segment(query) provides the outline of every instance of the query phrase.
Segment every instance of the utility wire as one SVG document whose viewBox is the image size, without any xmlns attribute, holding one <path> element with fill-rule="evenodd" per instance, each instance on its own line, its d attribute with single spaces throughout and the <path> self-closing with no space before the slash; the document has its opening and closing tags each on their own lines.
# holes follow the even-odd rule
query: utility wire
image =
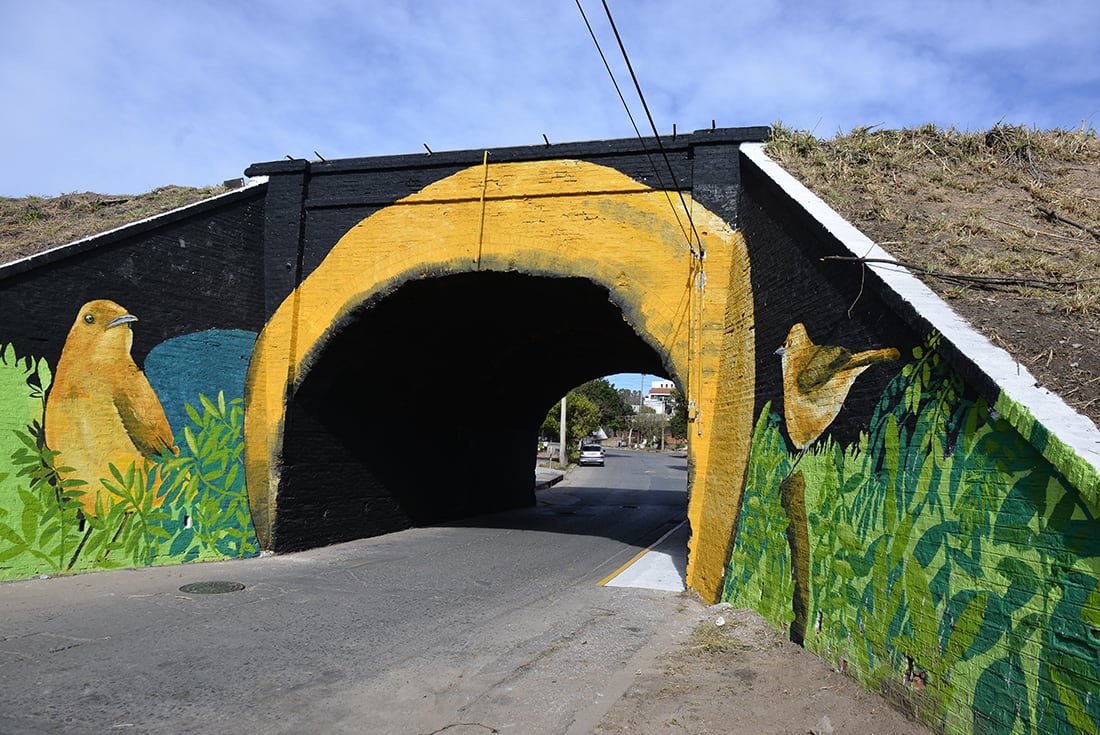
<svg viewBox="0 0 1100 735">
<path fill-rule="evenodd" d="M 693 256 L 698 256 L 669 194 L 660 171 L 653 159 L 626 100 L 582 6 L 580 0 L 576 0 L 576 4 L 592 40 L 609 76 L 627 115 L 658 180 L 658 184 L 664 192 L 671 208 L 684 235 Z M 682 194 L 679 190 L 670 162 L 658 136 L 644 99 L 642 97 L 642 103 L 657 140 L 658 146 L 664 158 L 666 166 L 672 179 L 672 186 L 677 189 L 691 228 L 700 246 L 700 254 L 703 247 Z M 627 64 L 640 98 L 641 91 L 628 59 Z M 605 1 L 604 7 L 614 31 L 615 27 Z M 619 43 L 624 59 L 627 57 L 620 38 Z M 617 29 L 614 34 L 619 38 Z"/>
<path fill-rule="evenodd" d="M 592 40 L 609 76 L 621 102 L 629 118 L 637 137 L 642 141 L 643 147 L 646 151 L 648 156 L 648 151 L 645 146 L 642 136 L 607 59 L 589 22 L 581 4 L 580 0 L 576 0 L 576 4 Z M 654 167 L 655 172 L 660 180 L 660 172 Z"/>
<path fill-rule="evenodd" d="M 698 286 L 697 304 L 691 305 L 689 336 L 688 359 L 688 385 L 687 398 L 697 433 L 702 436 L 702 419 L 698 405 L 692 396 L 692 385 L 702 382 L 701 372 L 696 376 L 693 371 L 701 371 L 700 360 L 692 359 L 699 346 L 702 320 L 702 300 L 705 281 L 703 266 L 705 247 L 693 220 L 691 211 L 677 182 L 676 176 L 643 94 L 642 90 L 606 1 L 603 0 L 603 6 L 636 89 L 637 94 L 645 112 L 658 147 L 677 193 L 698 247 L 697 252 L 665 185 L 659 169 L 655 164 L 614 75 L 583 9 L 580 0 L 576 0 L 577 6 L 638 138 L 684 236 L 693 259 L 692 270 L 692 279 Z M 692 286 L 690 293 L 695 293 Z"/>
<path fill-rule="evenodd" d="M 634 85 L 639 99 L 645 112 L 653 134 L 680 199 L 695 239 L 699 246 L 699 257 L 705 257 L 704 246 L 694 223 L 682 191 L 678 185 L 666 150 L 657 129 L 637 77 L 634 71 L 623 42 L 617 28 L 606 0 L 602 0 L 603 7 Z"/>
</svg>

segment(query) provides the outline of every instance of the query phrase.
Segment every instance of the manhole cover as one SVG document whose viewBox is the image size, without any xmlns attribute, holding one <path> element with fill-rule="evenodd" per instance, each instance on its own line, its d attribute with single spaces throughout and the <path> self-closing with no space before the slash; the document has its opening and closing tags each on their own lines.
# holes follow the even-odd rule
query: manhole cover
<svg viewBox="0 0 1100 735">
<path fill-rule="evenodd" d="M 245 585 L 239 582 L 225 581 L 203 581 L 184 585 L 179 588 L 181 592 L 195 594 L 219 594 L 239 591 L 244 589 Z"/>
</svg>

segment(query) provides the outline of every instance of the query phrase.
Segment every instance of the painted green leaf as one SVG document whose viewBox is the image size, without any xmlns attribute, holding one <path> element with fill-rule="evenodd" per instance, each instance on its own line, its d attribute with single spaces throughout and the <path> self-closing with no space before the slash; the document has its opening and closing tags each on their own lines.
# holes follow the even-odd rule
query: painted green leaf
<svg viewBox="0 0 1100 735">
<path fill-rule="evenodd" d="M 933 601 L 933 597 L 924 570 L 917 563 L 909 563 L 905 565 L 906 587 L 906 594 L 913 634 L 918 644 L 918 651 L 922 654 L 929 654 L 938 647 L 937 638 L 939 619 Z"/>
<path fill-rule="evenodd" d="M 200 402 L 205 411 L 216 416 L 220 415 L 217 407 L 207 396 L 200 394 L 199 397 Z"/>
<path fill-rule="evenodd" d="M 843 549 L 852 552 L 858 552 L 862 550 L 862 546 L 857 535 L 852 527 L 846 523 L 838 523 L 836 526 L 837 537 Z"/>
<path fill-rule="evenodd" d="M 198 456 L 199 454 L 198 448 L 195 436 L 190 426 L 186 426 L 184 430 L 185 441 L 189 449 L 193 456 Z M 188 404 L 189 413 L 195 409 L 191 409 L 190 404 Z"/>
<path fill-rule="evenodd" d="M 928 567 L 939 554 L 940 550 L 945 547 L 948 537 L 957 535 L 959 531 L 959 525 L 957 521 L 946 521 L 935 525 L 928 529 L 917 542 L 913 550 L 913 555 L 922 566 Z"/>
<path fill-rule="evenodd" d="M 941 621 L 940 639 L 942 643 L 941 658 L 945 667 L 950 669 L 959 661 L 964 660 L 978 636 L 983 624 L 983 615 L 992 594 L 987 591 L 976 592 L 969 590 L 955 595 L 948 604 L 948 608 Z"/>
<path fill-rule="evenodd" d="M 0 522 L 0 538 L 6 541 L 13 546 L 25 550 L 28 545 L 24 540 L 12 527 L 5 523 Z"/>
<path fill-rule="evenodd" d="M 843 558 L 849 563 L 853 571 L 853 577 L 848 581 L 853 582 L 865 578 L 870 574 L 872 567 L 872 561 L 862 554 L 850 552 L 843 554 Z"/>
<path fill-rule="evenodd" d="M 1038 592 L 1041 572 L 1020 557 L 1004 556 L 997 565 L 996 570 L 1009 581 L 1009 587 L 1004 596 L 1006 611 L 1010 614 L 1024 606 Z"/>
<path fill-rule="evenodd" d="M 227 488 L 235 485 L 238 476 L 240 465 L 235 463 L 230 466 L 228 475 L 225 483 Z"/>
<path fill-rule="evenodd" d="M 975 686 L 972 707 L 972 720 L 973 732 L 994 735 L 1012 735 L 1018 721 L 1025 726 L 1024 732 L 1031 732 L 1029 695 L 1024 672 L 1019 656 L 997 659 L 981 673 Z"/>
<path fill-rule="evenodd" d="M 21 522 L 21 533 L 23 538 L 31 541 L 37 537 L 38 520 L 40 513 L 40 505 L 36 502 L 29 502 L 25 499 Z M 25 498 L 30 494 L 20 490 L 20 496 Z"/>
<path fill-rule="evenodd" d="M 834 561 L 833 567 L 836 573 L 843 578 L 852 578 L 856 576 L 852 567 L 848 562 L 842 559 L 838 559 Z"/>
<path fill-rule="evenodd" d="M 6 548 L 0 548 L 0 563 L 5 563 L 25 554 L 26 552 L 26 547 L 22 545 L 11 544 Z"/>
<path fill-rule="evenodd" d="M 1033 536 L 1029 525 L 1037 513 L 1037 506 L 1029 487 L 1020 483 L 1015 483 L 1000 505 L 994 527 L 993 539 L 997 543 L 1010 544 L 1018 548 L 1030 548 Z"/>
</svg>

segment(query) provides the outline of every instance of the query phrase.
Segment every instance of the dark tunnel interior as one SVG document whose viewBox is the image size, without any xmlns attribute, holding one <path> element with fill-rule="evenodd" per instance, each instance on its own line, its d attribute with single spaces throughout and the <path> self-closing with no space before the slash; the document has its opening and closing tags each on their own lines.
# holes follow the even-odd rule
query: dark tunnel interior
<svg viewBox="0 0 1100 735">
<path fill-rule="evenodd" d="M 619 372 L 668 373 L 656 351 L 636 334 L 605 289 L 584 278 L 560 278 L 496 272 L 479 272 L 412 281 L 384 298 L 362 306 L 337 328 L 290 402 L 285 427 L 282 470 L 273 540 L 275 551 L 291 551 L 534 503 L 533 471 L 537 432 L 549 407 L 571 388 L 591 379 Z"/>
</svg>

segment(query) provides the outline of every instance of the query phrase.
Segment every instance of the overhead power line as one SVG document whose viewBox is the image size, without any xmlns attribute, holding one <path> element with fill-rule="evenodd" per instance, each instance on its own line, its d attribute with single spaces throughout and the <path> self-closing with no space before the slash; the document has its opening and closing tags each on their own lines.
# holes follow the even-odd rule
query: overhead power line
<svg viewBox="0 0 1100 735">
<path fill-rule="evenodd" d="M 672 165 L 644 96 L 640 83 L 636 75 L 606 0 L 602 0 L 603 7 L 642 106 L 666 168 L 671 179 L 672 187 L 676 189 L 682 207 L 691 231 L 691 236 L 686 231 L 675 206 L 672 202 L 660 172 L 653 162 L 643 137 L 636 123 L 619 85 L 580 2 L 576 0 L 577 6 L 601 59 L 638 138 L 650 162 L 661 188 L 665 190 L 671 208 L 684 234 L 693 255 L 700 258 L 705 257 L 705 248 L 693 221 L 690 209 L 678 184 Z M 699 248 L 697 253 L 692 243 L 692 235 Z"/>
</svg>

